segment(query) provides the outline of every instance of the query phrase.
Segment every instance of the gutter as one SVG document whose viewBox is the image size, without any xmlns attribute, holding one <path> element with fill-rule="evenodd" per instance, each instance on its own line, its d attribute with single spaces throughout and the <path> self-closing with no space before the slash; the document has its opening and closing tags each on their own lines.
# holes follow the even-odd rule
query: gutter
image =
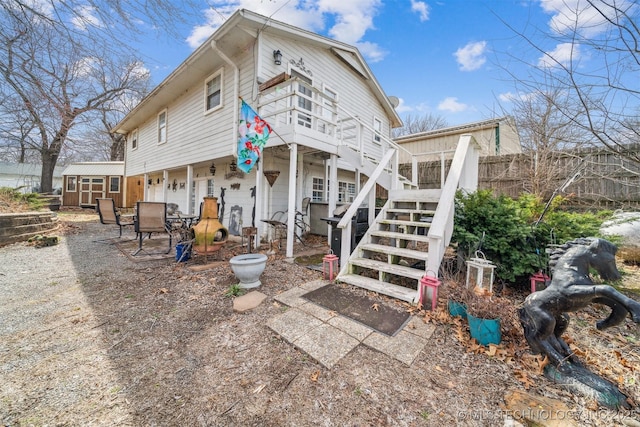
<svg viewBox="0 0 640 427">
<path fill-rule="evenodd" d="M 234 110 L 233 117 L 233 141 L 238 141 L 238 132 L 239 110 L 238 102 L 239 98 L 239 70 L 237 66 L 230 59 L 230 58 L 226 55 L 218 48 L 215 40 L 212 40 L 210 44 L 213 51 L 217 53 L 233 70 L 234 74 L 234 87 L 233 106 Z M 234 142 L 234 146 L 232 151 L 232 155 L 237 159 L 237 152 L 236 147 Z"/>
</svg>

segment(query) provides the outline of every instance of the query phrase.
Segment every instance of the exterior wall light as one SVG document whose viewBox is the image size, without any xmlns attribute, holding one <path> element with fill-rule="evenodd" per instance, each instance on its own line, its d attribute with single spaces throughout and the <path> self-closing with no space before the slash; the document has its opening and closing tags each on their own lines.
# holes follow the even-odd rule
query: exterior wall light
<svg viewBox="0 0 640 427">
<path fill-rule="evenodd" d="M 210 166 L 209 170 L 212 176 L 215 176 L 216 171 L 216 167 L 214 163 L 212 162 L 211 166 Z"/>
<path fill-rule="evenodd" d="M 276 50 L 273 52 L 273 56 L 275 65 L 281 65 L 282 61 L 282 54 L 280 50 Z"/>
</svg>

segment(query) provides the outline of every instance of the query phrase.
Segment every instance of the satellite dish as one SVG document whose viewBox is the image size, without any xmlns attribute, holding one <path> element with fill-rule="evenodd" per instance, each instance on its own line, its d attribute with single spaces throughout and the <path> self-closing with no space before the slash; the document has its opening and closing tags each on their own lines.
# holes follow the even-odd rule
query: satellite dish
<svg viewBox="0 0 640 427">
<path fill-rule="evenodd" d="M 394 96 L 389 96 L 388 98 L 393 107 L 396 108 L 399 106 L 400 101 L 398 97 Z"/>
</svg>

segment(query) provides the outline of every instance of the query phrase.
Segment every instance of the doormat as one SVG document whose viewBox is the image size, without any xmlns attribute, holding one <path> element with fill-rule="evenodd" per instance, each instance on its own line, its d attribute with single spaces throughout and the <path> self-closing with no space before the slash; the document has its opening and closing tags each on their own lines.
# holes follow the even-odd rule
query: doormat
<svg viewBox="0 0 640 427">
<path fill-rule="evenodd" d="M 130 260 L 134 262 L 138 262 L 171 259 L 175 260 L 175 249 L 172 247 L 171 251 L 167 254 L 166 252 L 169 246 L 168 237 L 162 237 L 154 238 L 154 236 L 150 239 L 146 237 L 143 241 L 142 250 L 136 255 L 132 255 L 139 248 L 139 242 L 137 239 L 131 240 L 126 240 L 116 243 L 116 245 L 121 252 Z"/>
<path fill-rule="evenodd" d="M 407 311 L 400 311 L 390 306 L 366 296 L 357 295 L 342 287 L 335 285 L 329 284 L 301 296 L 312 302 L 365 325 L 375 330 L 388 336 L 393 336 L 402 329 L 409 319 L 410 315 Z"/>
</svg>

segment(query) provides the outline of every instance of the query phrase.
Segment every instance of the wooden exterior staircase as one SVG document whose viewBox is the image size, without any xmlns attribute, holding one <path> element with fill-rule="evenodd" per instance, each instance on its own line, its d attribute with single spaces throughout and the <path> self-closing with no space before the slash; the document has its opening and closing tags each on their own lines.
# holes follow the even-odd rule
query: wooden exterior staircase
<svg viewBox="0 0 640 427">
<path fill-rule="evenodd" d="M 478 147 L 472 135 L 463 135 L 460 139 L 445 182 L 441 189 L 405 189 L 404 182 L 397 180 L 396 188 L 389 191 L 389 198 L 357 246 L 350 253 L 349 240 L 352 216 L 363 201 L 371 196 L 367 194 L 374 186 L 369 184 L 384 167 L 381 162 L 338 225 L 342 229 L 341 269 L 336 280 L 409 302 L 418 302 L 420 279 L 426 274 L 437 276 L 453 230 L 453 221 L 455 194 L 458 188 L 468 191 L 475 191 L 477 187 Z"/>
</svg>

